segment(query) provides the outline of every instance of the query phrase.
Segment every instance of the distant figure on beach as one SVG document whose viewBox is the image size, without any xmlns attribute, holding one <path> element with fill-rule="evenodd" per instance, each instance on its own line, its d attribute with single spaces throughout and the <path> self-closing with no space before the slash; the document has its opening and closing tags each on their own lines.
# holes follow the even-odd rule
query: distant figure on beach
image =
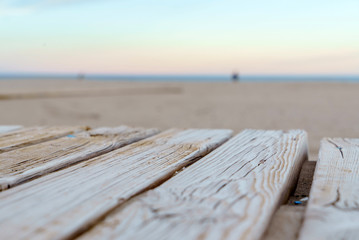
<svg viewBox="0 0 359 240">
<path fill-rule="evenodd" d="M 239 81 L 239 74 L 236 72 L 235 71 L 232 75 L 232 81 L 235 82 Z"/>
<path fill-rule="evenodd" d="M 81 81 L 85 79 L 85 74 L 81 73 L 80 72 L 77 76 L 77 78 L 80 82 Z"/>
</svg>

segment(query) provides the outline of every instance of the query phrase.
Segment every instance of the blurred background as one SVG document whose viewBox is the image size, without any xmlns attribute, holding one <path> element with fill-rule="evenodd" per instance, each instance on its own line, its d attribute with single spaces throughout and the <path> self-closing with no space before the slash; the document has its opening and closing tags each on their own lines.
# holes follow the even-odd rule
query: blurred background
<svg viewBox="0 0 359 240">
<path fill-rule="evenodd" d="M 135 126 L 167 128 L 173 127 L 230 128 L 238 132 L 245 128 L 279 129 L 302 128 L 309 132 L 311 156 L 315 159 L 321 138 L 326 136 L 359 137 L 359 114 L 357 110 L 359 99 L 359 0 L 280 1 L 276 0 L 241 1 L 227 0 L 170 1 L 154 0 L 0 0 L 0 124 L 41 125 L 74 125 L 113 126 L 124 124 Z"/>
<path fill-rule="evenodd" d="M 300 1 L 269 0 L 248 1 L 226 0 L 173 0 L 169 1 L 157 0 L 1 0 L 0 4 L 0 27 L 1 31 L 0 60 L 0 68 L 2 73 L 90 74 L 135 75 L 227 75 L 235 70 L 247 75 L 359 75 L 358 63 L 359 59 L 359 2 L 355 0 L 343 0 L 339 2 L 334 0 Z"/>
</svg>

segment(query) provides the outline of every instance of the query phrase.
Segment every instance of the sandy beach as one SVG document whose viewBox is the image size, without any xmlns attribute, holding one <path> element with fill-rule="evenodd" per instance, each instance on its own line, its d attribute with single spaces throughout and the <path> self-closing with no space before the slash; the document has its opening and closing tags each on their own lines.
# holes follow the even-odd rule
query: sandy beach
<svg viewBox="0 0 359 240">
<path fill-rule="evenodd" d="M 316 160 L 321 137 L 359 137 L 359 114 L 357 107 L 359 100 L 359 84 L 348 83 L 208 83 L 122 82 L 81 81 L 69 80 L 44 80 L 0 80 L 0 125 L 7 125 L 11 124 L 28 126 L 43 125 L 71 125 L 114 126 L 124 124 L 132 126 L 157 127 L 163 130 L 170 128 L 226 128 L 233 129 L 236 133 L 246 128 L 265 129 L 305 129 L 309 135 L 310 160 Z"/>
</svg>

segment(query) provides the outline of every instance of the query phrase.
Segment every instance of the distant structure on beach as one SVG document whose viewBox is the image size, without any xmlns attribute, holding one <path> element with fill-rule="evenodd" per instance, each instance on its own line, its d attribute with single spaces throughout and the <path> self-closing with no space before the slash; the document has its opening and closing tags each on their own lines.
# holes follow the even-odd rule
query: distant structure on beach
<svg viewBox="0 0 359 240">
<path fill-rule="evenodd" d="M 232 77 L 231 77 L 233 82 L 235 82 L 239 81 L 239 74 L 237 72 L 233 72 Z"/>
</svg>

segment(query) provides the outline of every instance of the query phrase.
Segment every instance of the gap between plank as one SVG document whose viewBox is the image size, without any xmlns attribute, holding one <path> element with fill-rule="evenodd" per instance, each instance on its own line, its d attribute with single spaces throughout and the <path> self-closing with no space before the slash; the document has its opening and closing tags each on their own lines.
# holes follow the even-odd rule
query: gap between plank
<svg viewBox="0 0 359 240">
<path fill-rule="evenodd" d="M 146 188 L 136 194 L 135 194 L 129 198 L 125 201 L 103 213 L 103 215 L 83 228 L 78 229 L 78 231 L 77 231 L 65 238 L 65 240 L 70 240 L 78 238 L 86 232 L 90 230 L 99 223 L 103 221 L 109 214 L 116 210 L 118 210 L 124 208 L 130 203 L 134 201 L 142 195 L 148 191 L 160 186 L 161 185 L 174 176 L 202 158 L 209 154 L 214 150 L 216 149 L 230 140 L 230 139 L 234 137 L 232 135 L 231 137 L 224 141 L 215 148 L 203 155 L 195 158 L 183 166 L 178 166 L 178 169 L 172 173 L 168 173 L 167 175 L 162 177 L 162 178 L 157 180 Z"/>
<path fill-rule="evenodd" d="M 307 201 L 302 201 L 302 204 L 298 205 L 295 205 L 294 202 L 306 197 L 310 197 L 309 195 L 314 175 L 316 165 L 316 161 L 305 161 L 302 166 L 298 179 L 292 193 L 284 204 L 280 206 L 273 216 L 270 224 L 267 229 L 266 233 L 264 235 L 263 240 L 294 240 L 298 239 L 300 230 L 302 226 L 304 218 L 304 214 L 306 209 Z"/>
</svg>

